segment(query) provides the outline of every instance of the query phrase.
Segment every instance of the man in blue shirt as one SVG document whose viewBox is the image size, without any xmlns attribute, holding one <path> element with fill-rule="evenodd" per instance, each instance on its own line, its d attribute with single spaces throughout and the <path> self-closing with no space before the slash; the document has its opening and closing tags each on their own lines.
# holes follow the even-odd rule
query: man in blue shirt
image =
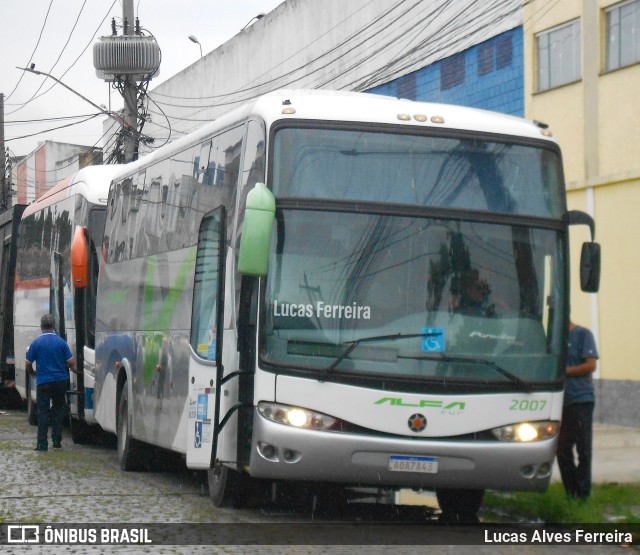
<svg viewBox="0 0 640 555">
<path fill-rule="evenodd" d="M 557 456 L 561 477 L 567 494 L 573 498 L 584 499 L 589 497 L 591 489 L 592 426 L 595 398 L 592 375 L 596 368 L 598 354 L 595 340 L 590 330 L 570 322 L 569 329 L 565 390 L 562 420 L 558 443 Z M 576 465 L 573 449 L 575 445 L 578 457 L 578 464 Z"/>
<path fill-rule="evenodd" d="M 45 314 L 41 319 L 41 328 L 42 334 L 31 343 L 26 356 L 26 368 L 29 373 L 36 376 L 37 388 L 37 412 L 38 430 L 36 451 L 48 451 L 48 427 L 51 420 L 52 431 L 51 436 L 54 448 L 61 448 L 62 432 L 62 422 L 66 405 L 66 395 L 69 381 L 68 368 L 73 368 L 75 361 L 67 343 L 54 332 L 54 317 L 50 314 Z M 33 367 L 35 363 L 35 372 Z"/>
</svg>

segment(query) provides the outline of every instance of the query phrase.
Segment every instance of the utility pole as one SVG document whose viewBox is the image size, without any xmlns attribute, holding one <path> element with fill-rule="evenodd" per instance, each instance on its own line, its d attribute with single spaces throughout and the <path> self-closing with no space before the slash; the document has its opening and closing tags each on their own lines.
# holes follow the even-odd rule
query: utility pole
<svg viewBox="0 0 640 555">
<path fill-rule="evenodd" d="M 100 38 L 93 48 L 94 66 L 98 77 L 116 84 L 123 97 L 124 107 L 119 142 L 121 149 L 116 147 L 114 160 L 121 162 L 129 162 L 137 159 L 143 121 L 138 113 L 138 102 L 144 99 L 144 92 L 148 83 L 158 71 L 160 66 L 160 48 L 153 36 L 144 36 L 138 21 L 134 15 L 134 0 L 122 0 L 122 18 L 123 22 L 122 35 L 118 35 L 115 20 L 112 20 L 112 34 Z"/>
<path fill-rule="evenodd" d="M 127 129 L 125 130 L 124 145 L 125 162 L 129 162 L 137 159 L 138 151 L 138 142 L 137 131 L 138 127 L 137 94 L 138 88 L 135 79 L 133 75 L 125 75 L 123 81 L 124 119 L 127 125 Z M 133 0 L 123 0 L 123 36 L 132 36 L 135 34 L 134 25 L 134 13 Z"/>
<path fill-rule="evenodd" d="M 4 94 L 0 92 L 0 173 L 0 189 L 1 193 L 0 204 L 0 209 L 7 209 L 9 196 L 7 190 L 6 183 L 7 185 L 6 174 L 6 153 L 5 146 L 4 123 Z"/>
</svg>

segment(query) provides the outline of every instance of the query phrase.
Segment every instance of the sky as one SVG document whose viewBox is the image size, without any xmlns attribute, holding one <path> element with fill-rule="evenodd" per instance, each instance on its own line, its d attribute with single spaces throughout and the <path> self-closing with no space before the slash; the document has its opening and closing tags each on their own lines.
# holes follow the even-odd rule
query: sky
<svg viewBox="0 0 640 555">
<path fill-rule="evenodd" d="M 41 141 L 48 140 L 101 147 L 103 115 L 83 123 L 56 130 L 47 130 L 80 121 L 85 118 L 65 119 L 71 116 L 89 116 L 98 112 L 95 107 L 45 76 L 21 71 L 16 67 L 27 67 L 34 63 L 36 69 L 50 74 L 95 104 L 117 110 L 122 107 L 122 97 L 96 76 L 93 64 L 93 44 L 102 36 L 110 36 L 112 17 L 120 24 L 122 16 L 122 0 L 0 0 L 0 91 L 5 97 L 5 142 L 11 154 L 21 156 L 33 151 Z M 142 28 L 155 36 L 161 49 L 162 61 L 159 76 L 151 81 L 150 89 L 197 61 L 200 56 L 199 45 L 189 40 L 190 34 L 197 38 L 205 55 L 240 32 L 245 25 L 255 23 L 255 16 L 262 13 L 267 14 L 281 4 L 282 0 L 133 0 L 134 10 Z"/>
</svg>

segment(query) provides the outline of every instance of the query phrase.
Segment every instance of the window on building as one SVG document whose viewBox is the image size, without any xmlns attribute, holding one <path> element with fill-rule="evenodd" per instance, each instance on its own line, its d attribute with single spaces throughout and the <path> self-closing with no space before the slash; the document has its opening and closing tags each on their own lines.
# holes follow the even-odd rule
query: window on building
<svg viewBox="0 0 640 555">
<path fill-rule="evenodd" d="M 613 5 L 605 10 L 606 26 L 606 70 L 612 70 L 640 62 L 640 0 L 629 0 Z"/>
<path fill-rule="evenodd" d="M 416 100 L 416 77 L 415 73 L 413 73 L 403 77 L 399 79 L 398 84 L 397 93 L 399 98 L 407 99 L 412 100 Z"/>
<path fill-rule="evenodd" d="M 496 68 L 500 69 L 512 65 L 513 55 L 513 46 L 512 35 L 507 35 L 497 39 L 496 44 Z"/>
<path fill-rule="evenodd" d="M 478 75 L 484 75 L 489 73 L 493 70 L 494 48 L 494 42 L 490 42 L 479 45 L 478 50 Z"/>
<path fill-rule="evenodd" d="M 463 52 L 444 59 L 440 65 L 440 90 L 446 90 L 463 83 L 465 79 L 465 53 Z"/>
<path fill-rule="evenodd" d="M 581 76 L 581 40 L 580 21 L 576 19 L 560 26 L 545 31 L 536 35 L 537 61 L 537 91 L 543 91 L 579 80 Z"/>
<path fill-rule="evenodd" d="M 513 39 L 511 34 L 508 34 L 482 44 L 478 46 L 477 52 L 478 72 L 479 76 L 485 75 L 491 72 L 495 69 L 502 69 L 511 65 L 513 61 Z"/>
</svg>

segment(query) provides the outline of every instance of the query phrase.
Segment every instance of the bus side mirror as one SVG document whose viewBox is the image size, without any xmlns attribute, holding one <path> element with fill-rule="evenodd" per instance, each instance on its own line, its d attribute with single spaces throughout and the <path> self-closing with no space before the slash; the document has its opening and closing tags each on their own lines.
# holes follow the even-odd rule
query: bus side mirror
<svg viewBox="0 0 640 555">
<path fill-rule="evenodd" d="M 247 196 L 245 214 L 238 256 L 238 272 L 244 275 L 264 277 L 267 273 L 273 227 L 275 216 L 275 199 L 271 191 L 262 183 L 257 183 Z"/>
<path fill-rule="evenodd" d="M 582 246 L 580 264 L 580 279 L 582 292 L 596 293 L 599 289 L 601 262 L 601 255 L 600 244 L 593 242 L 585 242 Z"/>
<path fill-rule="evenodd" d="M 591 236 L 591 242 L 585 242 L 582 246 L 580 262 L 580 275 L 581 289 L 585 292 L 594 293 L 598 291 L 599 287 L 601 267 L 601 254 L 600 245 L 594 242 L 595 234 L 595 223 L 592 217 L 587 213 L 577 210 L 572 210 L 567 213 L 567 221 L 569 225 L 586 225 L 590 228 Z"/>
<path fill-rule="evenodd" d="M 77 288 L 85 288 L 88 284 L 88 249 L 85 229 L 80 226 L 76 226 L 71 247 L 71 273 L 73 286 Z"/>
</svg>

